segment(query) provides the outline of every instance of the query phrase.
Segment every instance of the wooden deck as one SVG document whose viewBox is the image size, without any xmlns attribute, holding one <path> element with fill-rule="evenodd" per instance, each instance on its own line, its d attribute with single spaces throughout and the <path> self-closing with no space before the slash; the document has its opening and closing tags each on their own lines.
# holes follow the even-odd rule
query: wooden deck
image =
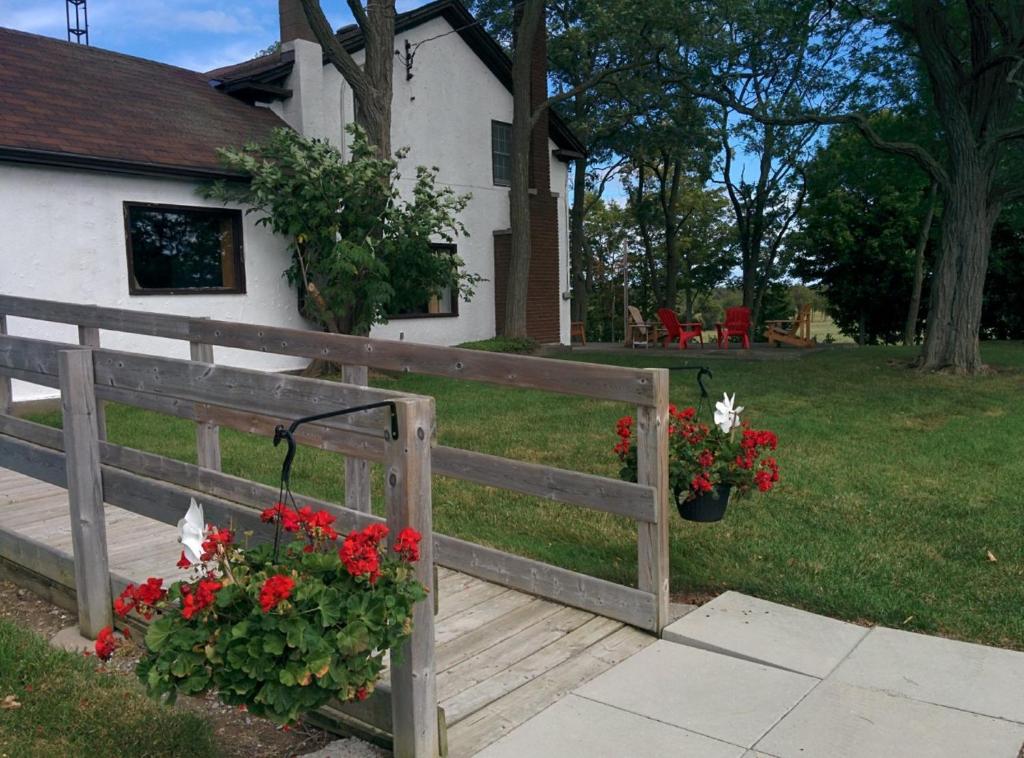
<svg viewBox="0 0 1024 758">
<path fill-rule="evenodd" d="M 455 758 L 475 754 L 580 685 L 653 642 L 654 637 L 613 620 L 551 602 L 440 567 L 438 587 L 439 609 L 436 619 L 436 657 L 438 698 L 447 718 L 449 754 Z M 105 513 L 111 572 L 136 580 L 157 575 L 173 580 L 181 576 L 174 564 L 180 552 L 176 528 L 107 504 Z M 72 550 L 66 490 L 0 468 L 0 526 L 67 552 Z"/>
</svg>

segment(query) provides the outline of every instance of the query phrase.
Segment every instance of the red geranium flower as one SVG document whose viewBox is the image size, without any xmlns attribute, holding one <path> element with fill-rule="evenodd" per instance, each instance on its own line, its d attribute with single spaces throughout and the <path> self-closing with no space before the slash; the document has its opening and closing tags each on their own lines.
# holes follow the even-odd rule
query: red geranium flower
<svg viewBox="0 0 1024 758">
<path fill-rule="evenodd" d="M 393 548 L 395 552 L 399 553 L 400 557 L 403 561 L 410 562 L 418 561 L 420 556 L 419 547 L 419 543 L 422 538 L 420 533 L 411 528 L 405 528 L 399 534 Z"/>
<path fill-rule="evenodd" d="M 117 641 L 114 636 L 112 627 L 108 626 L 100 630 L 94 646 L 97 657 L 104 661 L 110 660 L 117 646 Z"/>
<path fill-rule="evenodd" d="M 280 574 L 269 577 L 263 584 L 260 590 L 259 601 L 264 614 L 268 612 L 290 596 L 295 584 L 294 580 L 289 576 Z"/>
</svg>

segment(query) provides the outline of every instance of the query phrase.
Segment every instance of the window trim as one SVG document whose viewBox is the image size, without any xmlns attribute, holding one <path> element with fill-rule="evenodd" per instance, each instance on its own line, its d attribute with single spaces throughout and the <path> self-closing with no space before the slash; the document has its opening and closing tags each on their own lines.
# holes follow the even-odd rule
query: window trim
<svg viewBox="0 0 1024 758">
<path fill-rule="evenodd" d="M 192 206 L 176 204 L 129 201 L 123 201 L 123 208 L 129 296 L 167 295 L 209 295 L 213 294 L 246 295 L 245 262 L 242 217 L 242 211 L 238 209 L 224 208 L 209 206 Z M 130 213 L 133 208 L 154 209 L 170 211 L 182 211 L 221 215 L 228 214 L 231 218 L 237 284 L 233 287 L 147 288 L 139 286 L 135 277 L 133 257 Z"/>
<path fill-rule="evenodd" d="M 461 299 L 458 289 L 453 289 L 450 294 L 452 300 L 451 304 L 452 312 L 444 313 L 407 313 L 387 316 L 388 321 L 397 320 L 422 319 L 449 318 L 456 318 L 460 315 L 459 310 L 459 304 Z M 458 248 L 457 244 L 444 242 L 442 243 L 430 243 L 432 251 L 443 251 L 453 255 L 457 254 Z"/>
<path fill-rule="evenodd" d="M 495 158 L 497 151 L 495 150 L 494 129 L 495 125 L 499 125 L 508 127 L 509 131 L 510 153 L 501 153 L 508 156 L 510 165 L 510 174 L 511 172 L 511 160 L 512 156 L 511 149 L 511 134 L 512 124 L 495 119 L 491 119 L 491 148 L 492 170 L 492 181 L 494 186 L 507 187 L 511 187 L 511 177 L 507 180 L 499 179 L 496 175 L 495 169 L 496 165 Z"/>
</svg>

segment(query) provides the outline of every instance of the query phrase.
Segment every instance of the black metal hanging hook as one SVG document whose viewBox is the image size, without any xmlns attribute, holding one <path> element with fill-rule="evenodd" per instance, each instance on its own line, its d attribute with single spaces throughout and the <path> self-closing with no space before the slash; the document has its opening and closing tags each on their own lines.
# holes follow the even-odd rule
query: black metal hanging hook
<svg viewBox="0 0 1024 758">
<path fill-rule="evenodd" d="M 294 440 L 294 433 L 300 425 L 330 418 L 386 407 L 390 409 L 390 420 L 389 439 L 395 440 L 399 438 L 397 407 L 395 401 L 381 401 L 372 403 L 309 416 L 294 420 L 287 429 L 282 425 L 278 425 L 275 429 L 273 443 L 276 448 L 283 439 L 288 443 L 288 449 L 282 466 L 281 477 L 281 491 L 290 491 L 290 478 L 291 468 L 296 452 L 296 444 Z"/>
<path fill-rule="evenodd" d="M 700 390 L 700 399 L 697 411 L 699 415 L 705 400 L 710 400 L 710 396 L 704 382 L 704 377 L 713 378 L 713 373 L 707 366 L 675 366 L 669 368 L 670 371 L 685 370 L 692 370 L 697 371 L 697 375 L 696 379 Z"/>
</svg>

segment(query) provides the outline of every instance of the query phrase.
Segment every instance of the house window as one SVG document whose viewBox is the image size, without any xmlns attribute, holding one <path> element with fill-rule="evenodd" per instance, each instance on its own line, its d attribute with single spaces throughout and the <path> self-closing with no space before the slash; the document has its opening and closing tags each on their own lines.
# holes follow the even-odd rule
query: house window
<svg viewBox="0 0 1024 758">
<path fill-rule="evenodd" d="M 441 290 L 439 294 L 432 296 L 421 305 L 406 311 L 390 315 L 389 319 L 400 319 L 434 317 L 455 317 L 459 315 L 457 290 L 448 285 Z M 455 255 L 457 246 L 449 244 L 432 244 L 431 247 L 435 254 L 450 255 Z"/>
<path fill-rule="evenodd" d="M 511 158 L 512 154 L 512 124 L 492 120 L 492 166 L 493 184 L 507 187 L 511 184 L 512 168 Z"/>
<path fill-rule="evenodd" d="M 131 203 L 124 203 L 130 295 L 160 294 L 245 293 L 242 246 L 241 211 L 234 210 Z"/>
</svg>

